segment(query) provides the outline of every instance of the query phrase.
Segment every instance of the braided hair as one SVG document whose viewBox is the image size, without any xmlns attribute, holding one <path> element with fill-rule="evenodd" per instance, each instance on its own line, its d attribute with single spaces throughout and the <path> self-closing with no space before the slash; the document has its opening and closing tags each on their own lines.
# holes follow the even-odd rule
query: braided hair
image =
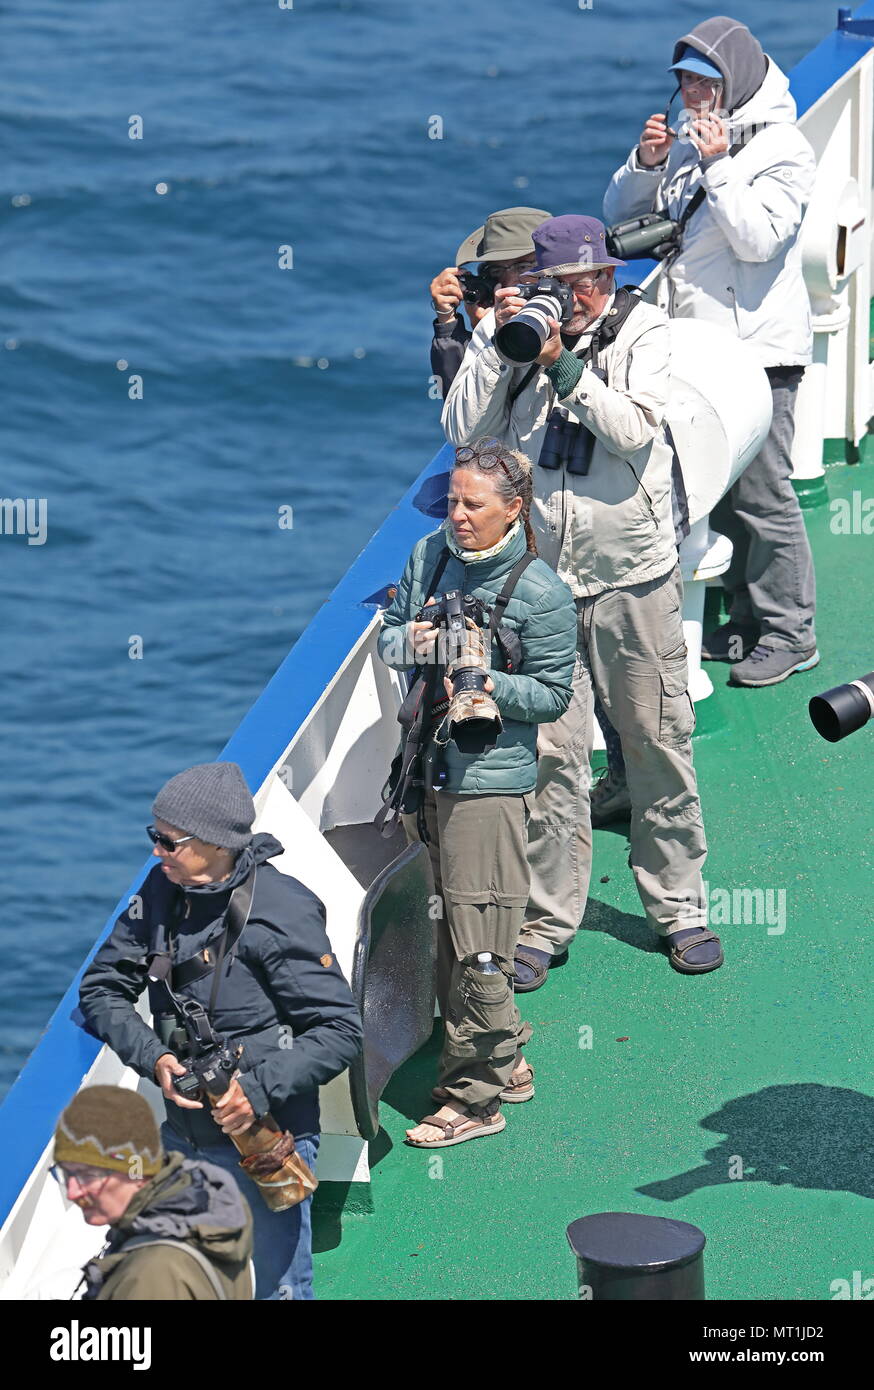
<svg viewBox="0 0 874 1390">
<path fill-rule="evenodd" d="M 503 447 L 498 440 L 486 436 L 479 438 L 456 450 L 455 468 L 473 470 L 493 478 L 496 493 L 506 503 L 511 503 L 517 496 L 523 500 L 520 515 L 524 527 L 528 551 L 537 555 L 536 542 L 530 520 L 530 511 L 533 494 L 532 463 L 521 451 Z"/>
</svg>

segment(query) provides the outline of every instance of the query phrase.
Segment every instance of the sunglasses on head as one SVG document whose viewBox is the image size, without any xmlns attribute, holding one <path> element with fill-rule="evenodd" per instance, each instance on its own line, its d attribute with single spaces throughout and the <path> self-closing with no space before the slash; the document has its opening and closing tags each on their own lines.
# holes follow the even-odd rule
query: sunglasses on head
<svg viewBox="0 0 874 1390">
<path fill-rule="evenodd" d="M 146 832 L 153 844 L 158 845 L 170 853 L 174 853 L 180 845 L 197 838 L 192 835 L 181 837 L 175 840 L 171 837 L 157 830 L 154 825 L 146 826 Z"/>
<path fill-rule="evenodd" d="M 456 463 L 461 464 L 476 462 L 479 469 L 483 471 L 487 471 L 499 465 L 509 479 L 511 475 L 501 456 L 503 447 L 498 440 L 491 440 L 477 450 L 466 445 L 456 449 Z"/>
</svg>

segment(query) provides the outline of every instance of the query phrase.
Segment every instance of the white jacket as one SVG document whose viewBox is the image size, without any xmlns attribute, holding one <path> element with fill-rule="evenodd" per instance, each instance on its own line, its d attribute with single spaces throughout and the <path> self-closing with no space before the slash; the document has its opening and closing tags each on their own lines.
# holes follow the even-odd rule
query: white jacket
<svg viewBox="0 0 874 1390">
<path fill-rule="evenodd" d="M 661 210 L 678 219 L 702 181 L 708 196 L 687 223 L 680 255 L 669 266 L 659 285 L 659 303 L 673 317 L 695 317 L 722 325 L 751 345 L 763 366 L 807 365 L 813 357 L 809 299 L 802 273 L 799 228 L 815 179 L 815 157 L 808 142 L 795 125 L 796 107 L 785 75 L 771 59 L 761 88 L 730 117 L 729 143 L 745 137 L 746 143 L 736 155 L 716 157 L 703 169 L 696 145 L 676 139 L 665 164 L 651 170 L 638 163 L 636 146 L 625 165 L 614 175 L 604 200 L 604 219 L 610 224 Z"/>
<path fill-rule="evenodd" d="M 529 369 L 505 362 L 493 344 L 494 310 L 479 322 L 444 404 L 442 423 L 449 441 L 459 446 L 487 434 L 524 453 L 534 462 L 532 521 L 540 555 L 580 598 L 654 579 L 670 571 L 677 561 L 671 506 L 671 450 L 663 438 L 662 425 L 670 378 L 670 327 L 662 311 L 641 301 L 627 317 L 615 339 L 600 351 L 594 365 L 607 370 L 608 386 L 587 366 L 570 394 L 560 401 L 542 368 L 510 407 L 509 394 Z M 537 467 L 549 412 L 558 403 L 596 436 L 588 475 Z"/>
</svg>

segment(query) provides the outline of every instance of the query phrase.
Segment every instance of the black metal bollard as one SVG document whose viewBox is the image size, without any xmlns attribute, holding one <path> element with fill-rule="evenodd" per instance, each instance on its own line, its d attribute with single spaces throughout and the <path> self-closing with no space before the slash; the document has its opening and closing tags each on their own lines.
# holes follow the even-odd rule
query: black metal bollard
<svg viewBox="0 0 874 1390">
<path fill-rule="evenodd" d="M 567 1228 L 568 1241 L 577 1258 L 579 1298 L 597 1301 L 693 1301 L 705 1299 L 703 1257 L 706 1238 L 701 1230 L 687 1222 L 634 1213 L 610 1212 L 590 1215 L 575 1220 Z"/>
</svg>

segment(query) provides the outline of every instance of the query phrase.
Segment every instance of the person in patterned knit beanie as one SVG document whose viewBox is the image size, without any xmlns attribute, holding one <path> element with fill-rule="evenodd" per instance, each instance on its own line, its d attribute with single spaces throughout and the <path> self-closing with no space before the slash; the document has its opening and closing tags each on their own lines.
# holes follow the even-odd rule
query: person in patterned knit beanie
<svg viewBox="0 0 874 1390">
<path fill-rule="evenodd" d="M 251 1273 L 252 1221 L 248 1205 L 230 1175 L 213 1165 L 165 1153 L 151 1107 L 142 1095 L 120 1087 L 97 1085 L 82 1088 L 60 1116 L 55 1133 L 53 1174 L 71 1202 L 80 1208 L 87 1225 L 110 1227 L 104 1250 L 84 1268 L 85 1300 L 116 1301 L 165 1299 L 194 1300 L 250 1300 L 254 1293 Z"/>
</svg>

